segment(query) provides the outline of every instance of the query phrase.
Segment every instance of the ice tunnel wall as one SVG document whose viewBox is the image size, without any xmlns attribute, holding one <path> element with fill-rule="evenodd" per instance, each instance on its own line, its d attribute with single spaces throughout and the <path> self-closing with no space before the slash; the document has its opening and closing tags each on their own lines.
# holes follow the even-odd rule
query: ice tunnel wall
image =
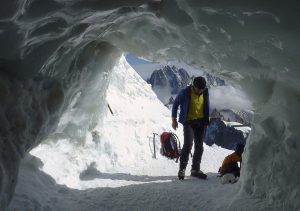
<svg viewBox="0 0 300 211">
<path fill-rule="evenodd" d="M 74 106 L 74 115 L 80 116 L 82 122 L 86 122 L 84 130 L 92 130 L 94 122 L 99 116 L 99 109 L 104 106 L 102 100 L 109 81 L 110 71 L 123 50 L 156 61 L 180 60 L 197 67 L 204 66 L 219 75 L 240 84 L 252 99 L 255 107 L 255 115 L 252 134 L 249 139 L 243 159 L 242 178 L 239 183 L 240 195 L 249 194 L 266 200 L 278 207 L 294 209 L 300 206 L 298 201 L 300 186 L 298 182 L 299 171 L 296 167 L 300 160 L 299 149 L 298 110 L 300 102 L 299 73 L 299 36 L 300 28 L 298 23 L 300 12 L 297 1 L 211 1 L 181 0 L 145 1 L 47 0 L 31 0 L 23 1 L 13 0 L 2 3 L 0 10 L 0 68 L 1 72 L 0 89 L 1 102 L 0 107 L 1 128 L 0 133 L 1 146 L 0 181 L 1 210 L 5 210 L 12 196 L 16 182 L 19 162 L 26 153 L 42 141 L 56 128 L 61 116 L 69 106 Z M 73 125 L 78 124 L 78 119 L 74 119 Z M 77 98 L 75 106 L 72 101 Z"/>
</svg>

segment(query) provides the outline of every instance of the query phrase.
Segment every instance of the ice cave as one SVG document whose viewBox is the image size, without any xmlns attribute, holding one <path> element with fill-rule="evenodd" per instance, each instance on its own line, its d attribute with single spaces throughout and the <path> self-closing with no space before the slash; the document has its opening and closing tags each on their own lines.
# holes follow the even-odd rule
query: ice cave
<svg viewBox="0 0 300 211">
<path fill-rule="evenodd" d="M 69 121 L 77 122 L 77 138 L 94 129 L 106 106 L 104 99 L 111 79 L 114 66 L 120 61 L 125 51 L 154 62 L 182 61 L 194 67 L 205 67 L 213 73 L 241 86 L 243 91 L 251 98 L 255 111 L 251 135 L 248 139 L 243 159 L 241 178 L 236 185 L 238 190 L 232 195 L 228 210 L 233 202 L 248 197 L 264 201 L 262 207 L 244 201 L 245 207 L 234 210 L 249 210 L 253 207 L 259 210 L 300 210 L 300 171 L 298 167 L 300 160 L 299 124 L 300 88 L 300 55 L 299 51 L 300 41 L 300 3 L 295 0 L 284 1 L 238 0 L 113 0 L 11 0 L 1 1 L 0 14 L 0 100 L 0 147 L 0 210 L 7 210 L 13 198 L 17 183 L 20 163 L 27 154 L 50 136 L 59 126 L 67 112 L 76 104 Z M 52 210 L 51 206 L 45 209 L 41 207 L 35 210 Z M 136 210 L 129 207 L 119 210 Z M 199 210 L 215 209 L 207 207 Z M 148 211 L 152 208 L 143 207 Z"/>
</svg>

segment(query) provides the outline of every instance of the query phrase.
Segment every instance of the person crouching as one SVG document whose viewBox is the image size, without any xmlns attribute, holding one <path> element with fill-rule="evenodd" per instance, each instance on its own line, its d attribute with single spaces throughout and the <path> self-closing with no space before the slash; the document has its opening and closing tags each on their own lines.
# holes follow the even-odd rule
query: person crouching
<svg viewBox="0 0 300 211">
<path fill-rule="evenodd" d="M 235 151 L 235 152 L 225 157 L 224 161 L 223 161 L 222 165 L 219 170 L 220 177 L 222 177 L 221 179 L 222 183 L 233 183 L 237 181 L 236 177 L 240 177 L 240 171 L 242 159 L 242 154 L 244 150 L 244 145 L 242 144 L 237 144 Z M 240 166 L 239 168 L 238 162 L 240 162 Z"/>
</svg>

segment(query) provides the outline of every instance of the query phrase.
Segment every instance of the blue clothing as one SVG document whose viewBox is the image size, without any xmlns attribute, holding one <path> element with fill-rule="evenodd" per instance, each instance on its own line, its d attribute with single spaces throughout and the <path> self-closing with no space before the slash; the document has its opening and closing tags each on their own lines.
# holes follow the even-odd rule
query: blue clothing
<svg viewBox="0 0 300 211">
<path fill-rule="evenodd" d="M 193 86 L 188 86 L 180 91 L 177 96 L 173 104 L 172 111 L 172 117 L 174 118 L 178 117 L 177 116 L 178 107 L 180 106 L 180 110 L 179 119 L 178 121 L 182 124 L 184 124 L 186 122 L 187 116 L 189 109 L 190 105 L 190 95 L 191 87 Z M 205 125 L 208 125 L 209 123 L 209 96 L 208 89 L 205 89 L 204 94 L 203 92 L 204 98 L 204 121 Z"/>
</svg>

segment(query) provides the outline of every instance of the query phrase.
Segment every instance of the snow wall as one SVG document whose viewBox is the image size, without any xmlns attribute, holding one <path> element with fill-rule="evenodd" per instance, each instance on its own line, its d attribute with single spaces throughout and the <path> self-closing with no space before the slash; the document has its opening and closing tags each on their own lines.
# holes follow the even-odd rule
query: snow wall
<svg viewBox="0 0 300 211">
<path fill-rule="evenodd" d="M 203 66 L 222 77 L 241 85 L 254 103 L 255 111 L 253 129 L 244 153 L 242 177 L 239 183 L 240 191 L 237 196 L 247 194 L 267 200 L 275 206 L 288 210 L 294 210 L 300 207 L 300 186 L 298 179 L 300 172 L 297 166 L 300 161 L 299 142 L 298 110 L 300 105 L 299 66 L 300 26 L 299 21 L 300 7 L 297 1 L 263 1 L 259 0 L 247 1 L 235 0 L 229 1 L 165 0 L 161 1 L 123 0 L 116 1 L 78 0 L 13 0 L 0 3 L 0 94 L 1 98 L 0 109 L 0 148 L 0 209 L 5 210 L 10 202 L 15 188 L 20 160 L 32 149 L 48 137 L 56 128 L 60 118 L 69 107 L 77 104 L 74 114 L 82 118 L 73 124 L 78 130 L 78 136 L 93 128 L 97 119 L 101 118 L 101 110 L 106 104 L 99 95 L 105 97 L 111 70 L 124 51 L 158 62 L 165 62 L 171 60 L 180 60 L 199 68 Z"/>
</svg>

